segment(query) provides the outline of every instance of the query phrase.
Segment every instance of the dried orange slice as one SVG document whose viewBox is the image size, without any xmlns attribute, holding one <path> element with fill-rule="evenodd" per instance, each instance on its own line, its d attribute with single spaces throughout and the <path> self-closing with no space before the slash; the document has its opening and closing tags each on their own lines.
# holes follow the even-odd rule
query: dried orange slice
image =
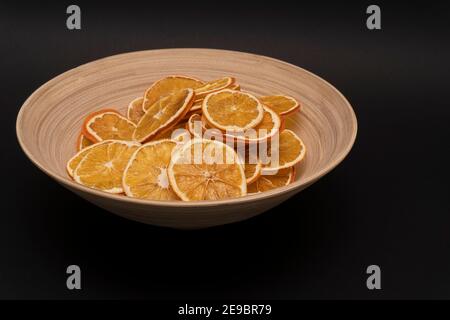
<svg viewBox="0 0 450 320">
<path fill-rule="evenodd" d="M 253 183 L 255 181 L 259 178 L 261 173 L 262 165 L 260 161 L 259 160 L 257 164 L 251 164 L 247 162 L 244 165 L 244 171 L 246 178 L 246 183 L 249 184 Z"/>
<path fill-rule="evenodd" d="M 273 175 L 261 175 L 256 181 L 252 183 L 247 186 L 248 190 L 248 194 L 258 193 L 271 190 L 280 187 L 288 185 L 295 180 L 295 168 L 291 167 L 280 170 L 277 174 Z"/>
<path fill-rule="evenodd" d="M 106 143 L 99 143 L 90 147 L 89 151 L 82 159 L 77 166 L 73 173 L 73 177 L 75 181 L 81 184 L 92 188 L 111 193 L 123 193 L 122 182 L 122 178 L 123 172 L 130 158 L 134 152 L 141 145 L 136 142 L 115 140 L 111 140 Z"/>
<path fill-rule="evenodd" d="M 264 110 L 262 105 L 256 97 L 248 93 L 226 89 L 218 92 L 212 93 L 205 97 L 202 107 L 202 112 L 209 124 L 221 130 L 232 132 L 241 132 L 254 127 L 261 123 L 264 114 Z"/>
<path fill-rule="evenodd" d="M 276 155 L 274 155 L 272 151 L 272 146 L 268 148 L 268 154 L 270 154 L 271 159 L 269 164 L 263 166 L 262 170 L 262 174 L 270 174 L 278 170 L 290 167 L 295 165 L 301 161 L 304 157 L 306 153 L 306 148 L 302 140 L 291 130 L 285 129 L 279 135 L 278 144 L 277 146 L 275 141 L 273 141 L 275 144 L 274 148 L 278 154 L 278 161 L 274 161 L 273 159 L 276 159 Z"/>
<path fill-rule="evenodd" d="M 175 142 L 167 139 L 147 143 L 136 150 L 130 159 L 123 174 L 123 188 L 127 196 L 144 199 L 157 200 L 174 200 L 179 199 L 172 189 L 170 185 L 167 173 L 167 168 L 170 162 L 172 151 L 178 144 Z"/>
<path fill-rule="evenodd" d="M 195 139 L 175 149 L 168 170 L 169 180 L 172 187 L 177 195 L 184 201 L 209 200 L 215 200 L 239 197 L 246 195 L 246 179 L 243 167 L 239 162 L 236 152 L 232 148 L 221 142 L 203 139 Z"/>
<path fill-rule="evenodd" d="M 173 94 L 181 90 L 189 88 L 195 89 L 200 87 L 204 85 L 204 82 L 194 78 L 183 76 L 175 76 L 177 75 L 167 77 L 155 82 L 150 88 L 148 88 L 144 95 L 143 110 L 147 111 L 146 110 L 160 99 Z"/>
<path fill-rule="evenodd" d="M 235 79 L 231 77 L 226 77 L 208 82 L 203 85 L 203 86 L 196 88 L 195 87 L 195 92 L 197 99 L 203 98 L 210 93 L 219 91 L 229 87 L 230 86 L 234 83 Z"/>
<path fill-rule="evenodd" d="M 133 123 L 137 124 L 142 116 L 144 115 L 143 104 L 144 99 L 143 97 L 139 97 L 133 100 L 132 100 L 128 106 L 127 113 L 127 118 L 133 122 Z"/>
<path fill-rule="evenodd" d="M 140 120 L 132 136 L 133 140 L 141 142 L 148 141 L 153 138 L 158 134 L 161 134 L 168 130 L 176 123 L 183 118 L 192 105 L 194 98 L 194 90 L 189 88 L 190 89 L 184 89 L 165 97 L 158 101 L 148 108 L 144 116 Z"/>
<path fill-rule="evenodd" d="M 271 96 L 265 96 L 260 98 L 260 100 L 263 104 L 267 106 L 282 116 L 287 115 L 299 110 L 300 106 L 298 102 L 293 98 L 289 96 L 281 95 L 275 95 Z"/>
<path fill-rule="evenodd" d="M 269 139 L 279 132 L 282 124 L 282 120 L 281 119 L 276 112 L 265 106 L 263 106 L 264 112 L 262 121 L 258 125 L 253 128 L 247 130 L 241 135 L 226 135 L 231 136 L 238 140 L 245 140 L 246 143 L 255 143 Z"/>
<path fill-rule="evenodd" d="M 84 122 L 82 132 L 85 137 L 94 142 L 106 140 L 131 140 L 136 126 L 133 122 L 122 116 L 120 113 L 113 109 L 105 109 L 90 114 Z"/>
<path fill-rule="evenodd" d="M 77 139 L 77 143 L 76 144 L 77 151 L 79 151 L 93 144 L 93 142 L 88 139 L 81 133 L 80 133 Z"/>
<path fill-rule="evenodd" d="M 67 162 L 66 169 L 69 175 L 69 176 L 73 178 L 73 173 L 76 168 L 81 161 L 89 152 L 92 148 L 100 144 L 105 143 L 109 143 L 109 141 L 101 141 L 101 142 L 94 144 L 91 145 L 81 150 L 80 150 Z"/>
</svg>

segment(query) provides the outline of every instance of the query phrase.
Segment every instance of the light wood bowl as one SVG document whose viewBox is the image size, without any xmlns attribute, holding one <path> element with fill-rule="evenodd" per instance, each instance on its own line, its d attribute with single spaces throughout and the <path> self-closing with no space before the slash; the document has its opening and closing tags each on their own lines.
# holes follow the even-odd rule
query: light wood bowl
<svg viewBox="0 0 450 320">
<path fill-rule="evenodd" d="M 309 186 L 338 165 L 350 151 L 356 137 L 357 123 L 353 109 L 343 95 L 323 79 L 301 68 L 272 58 L 240 52 L 206 49 L 163 49 L 122 54 L 98 60 L 68 71 L 47 82 L 34 92 L 24 103 L 18 115 L 16 128 L 19 143 L 30 160 L 45 173 L 67 188 L 95 205 L 129 219 L 160 226 L 189 229 L 202 228 L 230 223 L 250 218 L 274 207 Z M 293 96 L 302 104 L 301 111 L 288 117 L 286 127 L 296 132 L 303 140 L 307 148 L 307 156 L 297 168 L 296 181 L 288 186 L 263 193 L 230 200 L 194 202 L 168 202 L 140 200 L 93 190 L 73 182 L 68 176 L 65 169 L 66 161 L 76 152 L 75 143 L 84 117 L 90 112 L 107 107 L 118 108 L 124 115 L 128 102 L 144 93 L 151 83 L 165 76 L 174 74 L 187 75 L 207 80 L 227 76 L 234 76 L 243 89 L 258 95 L 264 95 L 281 93 Z"/>
</svg>

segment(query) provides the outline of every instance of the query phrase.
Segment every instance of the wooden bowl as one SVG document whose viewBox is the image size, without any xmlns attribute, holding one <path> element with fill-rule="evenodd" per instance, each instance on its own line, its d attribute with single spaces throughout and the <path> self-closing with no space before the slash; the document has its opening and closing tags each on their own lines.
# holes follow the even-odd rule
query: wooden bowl
<svg viewBox="0 0 450 320">
<path fill-rule="evenodd" d="M 272 58 L 252 54 L 230 51 L 206 49 L 163 49 L 122 54 L 98 60 L 68 71 L 45 83 L 30 96 L 23 105 L 18 115 L 16 127 L 18 140 L 24 152 L 38 168 L 64 186 L 95 205 L 129 219 L 160 226 L 179 228 L 202 228 L 244 220 L 268 210 L 309 186 L 338 165 L 350 151 L 356 137 L 357 123 L 353 109 L 343 95 L 323 79 L 301 68 Z M 307 156 L 298 167 L 296 181 L 288 186 L 260 194 L 229 200 L 193 202 L 172 201 L 168 202 L 141 200 L 94 190 L 75 183 L 68 176 L 65 169 L 66 161 L 76 152 L 75 143 L 84 117 L 90 112 L 107 107 L 118 108 L 124 115 L 128 102 L 144 93 L 151 83 L 165 76 L 174 74 L 187 75 L 209 80 L 227 75 L 235 77 L 244 90 L 260 95 L 283 93 L 294 97 L 302 103 L 301 111 L 288 117 L 286 127 L 296 132 L 303 140 L 307 148 Z"/>
</svg>

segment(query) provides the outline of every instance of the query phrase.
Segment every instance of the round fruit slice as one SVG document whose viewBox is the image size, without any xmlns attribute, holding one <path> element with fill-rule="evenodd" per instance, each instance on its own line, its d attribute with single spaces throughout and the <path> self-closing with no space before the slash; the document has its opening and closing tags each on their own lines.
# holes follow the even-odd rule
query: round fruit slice
<svg viewBox="0 0 450 320">
<path fill-rule="evenodd" d="M 194 98 L 194 94 L 193 89 L 184 89 L 163 98 L 155 103 L 147 110 L 145 114 L 140 120 L 132 136 L 133 139 L 140 142 L 146 142 L 153 138 L 158 134 L 161 134 L 168 130 L 176 123 L 183 118 L 192 105 Z"/>
<path fill-rule="evenodd" d="M 147 111 L 146 110 L 160 99 L 180 91 L 181 90 L 189 88 L 195 89 L 200 87 L 204 85 L 204 82 L 194 78 L 183 76 L 170 76 L 155 82 L 150 88 L 148 88 L 144 95 L 143 110 Z"/>
<path fill-rule="evenodd" d="M 268 153 L 271 159 L 268 165 L 263 166 L 262 170 L 262 174 L 269 174 L 281 169 L 287 168 L 295 165 L 301 161 L 304 157 L 306 153 L 306 147 L 302 141 L 293 131 L 285 129 L 279 135 L 278 146 L 275 145 L 275 149 L 278 154 L 278 161 L 273 162 L 272 158 L 276 159 L 276 156 L 273 155 L 271 151 L 273 146 L 268 147 Z"/>
<path fill-rule="evenodd" d="M 239 162 L 237 154 L 232 148 L 221 142 L 203 139 L 195 139 L 175 149 L 168 170 L 170 184 L 176 193 L 183 201 L 210 200 L 215 200 L 239 197 L 246 195 L 246 180 L 243 167 Z"/>
<path fill-rule="evenodd" d="M 235 79 L 231 77 L 225 77 L 223 78 L 211 81 L 206 83 L 202 86 L 198 88 L 195 89 L 195 92 L 197 99 L 203 98 L 210 93 L 219 91 L 229 87 L 234 83 Z"/>
<path fill-rule="evenodd" d="M 226 89 L 218 92 L 212 93 L 205 97 L 202 107 L 202 112 L 209 124 L 221 130 L 232 132 L 241 132 L 254 127 L 261 123 L 264 114 L 264 110 L 262 105 L 257 98 L 248 93 Z"/>
<path fill-rule="evenodd" d="M 259 178 L 261 173 L 262 165 L 260 161 L 259 160 L 257 164 L 251 164 L 246 162 L 244 165 L 244 170 L 246 178 L 246 183 L 249 184 L 253 183 L 255 181 Z"/>
<path fill-rule="evenodd" d="M 82 133 L 87 138 L 93 142 L 97 142 L 105 140 L 131 140 L 136 126 L 135 124 L 123 116 L 115 110 L 111 109 L 104 109 L 90 114 L 86 119 L 83 125 Z"/>
<path fill-rule="evenodd" d="M 101 142 L 94 144 L 91 145 L 81 150 L 80 150 L 67 162 L 66 169 L 69 175 L 69 176 L 73 178 L 73 175 L 74 171 L 78 165 L 84 157 L 84 156 L 88 154 L 92 148 L 97 146 L 97 145 L 105 143 L 109 143 L 109 141 L 101 141 Z"/>
<path fill-rule="evenodd" d="M 271 190 L 280 187 L 288 185 L 295 180 L 295 168 L 291 167 L 280 170 L 277 174 L 273 175 L 261 175 L 256 181 L 252 183 L 247 186 L 248 190 L 248 194 L 252 194 Z"/>
<path fill-rule="evenodd" d="M 272 96 L 265 96 L 260 98 L 260 100 L 263 104 L 267 106 L 282 116 L 287 115 L 296 111 L 299 110 L 300 106 L 298 102 L 293 98 L 289 96 L 281 95 L 274 95 Z"/>
<path fill-rule="evenodd" d="M 170 186 L 167 174 L 167 168 L 170 162 L 172 151 L 177 146 L 176 142 L 169 140 L 161 140 L 150 142 L 138 148 L 132 156 L 128 163 L 123 175 L 123 188 L 127 196 L 144 199 L 155 200 L 175 200 L 179 199 Z"/>
<path fill-rule="evenodd" d="M 74 180 L 79 183 L 86 186 L 103 191 L 111 193 L 123 193 L 122 182 L 122 178 L 123 172 L 130 158 L 134 152 L 140 145 L 140 143 L 128 141 L 113 140 L 106 143 L 100 143 L 93 146 L 80 162 L 73 173 Z"/>
<path fill-rule="evenodd" d="M 243 139 L 247 143 L 255 143 L 263 141 L 269 139 L 273 136 L 280 131 L 282 121 L 278 114 L 269 108 L 263 105 L 264 111 L 263 118 L 261 122 L 255 127 L 245 131 L 242 135 L 232 135 L 235 139 L 239 140 Z"/>
<path fill-rule="evenodd" d="M 143 104 L 144 99 L 143 97 L 139 97 L 133 100 L 132 100 L 128 106 L 127 113 L 127 118 L 133 122 L 133 123 L 137 124 L 142 116 L 144 115 Z"/>
<path fill-rule="evenodd" d="M 81 133 L 80 133 L 77 139 L 77 141 L 76 145 L 77 151 L 79 151 L 93 144 L 93 142 L 92 142 L 88 139 Z"/>
</svg>

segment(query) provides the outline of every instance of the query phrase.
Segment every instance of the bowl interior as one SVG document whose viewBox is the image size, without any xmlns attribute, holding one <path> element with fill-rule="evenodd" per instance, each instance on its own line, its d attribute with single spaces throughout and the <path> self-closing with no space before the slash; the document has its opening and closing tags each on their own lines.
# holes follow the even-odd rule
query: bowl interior
<svg viewBox="0 0 450 320">
<path fill-rule="evenodd" d="M 302 105 L 300 112 L 286 118 L 286 127 L 296 132 L 303 140 L 307 148 L 306 159 L 298 166 L 296 181 L 288 188 L 294 188 L 312 182 L 330 170 L 341 161 L 350 150 L 356 135 L 356 119 L 352 109 L 345 98 L 335 89 L 322 79 L 298 67 L 270 58 L 251 54 L 221 50 L 199 49 L 169 49 L 129 53 L 98 60 L 71 70 L 51 80 L 38 89 L 24 104 L 18 116 L 17 131 L 19 142 L 31 160 L 47 173 L 63 183 L 74 184 L 65 171 L 66 162 L 76 151 L 75 144 L 83 119 L 88 113 L 103 108 L 116 108 L 124 114 L 128 104 L 131 100 L 142 95 L 151 83 L 165 76 L 176 74 L 187 75 L 206 80 L 210 80 L 227 75 L 235 77 L 243 90 L 259 95 L 283 93 L 295 97 Z"/>
</svg>

